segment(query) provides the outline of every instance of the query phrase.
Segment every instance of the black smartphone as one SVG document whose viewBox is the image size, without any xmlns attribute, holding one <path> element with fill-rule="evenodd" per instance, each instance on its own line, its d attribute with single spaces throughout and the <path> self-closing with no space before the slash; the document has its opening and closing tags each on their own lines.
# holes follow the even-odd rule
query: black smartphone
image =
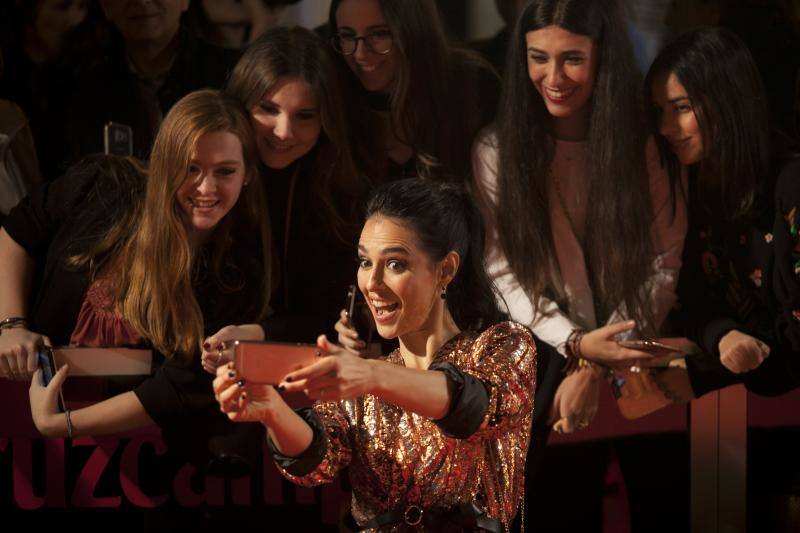
<svg viewBox="0 0 800 533">
<path fill-rule="evenodd" d="M 350 322 L 358 334 L 360 339 L 368 345 L 372 342 L 372 338 L 374 330 L 371 313 L 364 299 L 363 295 L 356 285 L 350 285 L 347 294 L 346 308 Z"/>
<path fill-rule="evenodd" d="M 42 370 L 42 385 L 46 387 L 49 384 L 56 372 L 55 362 L 52 349 L 43 345 L 42 347 L 37 350 L 37 355 L 38 365 Z"/>
<path fill-rule="evenodd" d="M 132 128 L 128 125 L 112 122 L 108 122 L 104 127 L 104 150 L 105 154 L 124 156 L 133 156 L 133 139 Z"/>
</svg>

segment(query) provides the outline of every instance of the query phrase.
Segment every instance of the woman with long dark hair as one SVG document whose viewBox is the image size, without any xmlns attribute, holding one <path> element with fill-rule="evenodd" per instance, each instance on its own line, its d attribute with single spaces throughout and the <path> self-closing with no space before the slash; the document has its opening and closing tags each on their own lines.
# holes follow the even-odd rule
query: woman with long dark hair
<svg viewBox="0 0 800 533">
<path fill-rule="evenodd" d="M 507 305 L 512 319 L 527 325 L 541 341 L 540 380 L 532 432 L 534 442 L 545 441 L 551 424 L 558 433 L 585 429 L 597 412 L 600 386 L 607 366 L 636 371 L 650 356 L 644 352 L 620 346 L 617 341 L 636 336 L 654 337 L 674 302 L 686 222 L 685 205 L 661 165 L 655 143 L 648 137 L 641 87 L 620 3 L 615 0 L 536 0 L 527 4 L 518 18 L 508 56 L 500 112 L 494 126 L 476 144 L 473 155 L 474 189 L 492 226 L 487 256 L 488 269 Z M 529 495 L 534 493 L 545 447 L 531 446 L 527 461 Z"/>
<path fill-rule="evenodd" d="M 282 473 L 297 485 L 312 486 L 331 481 L 347 465 L 353 490 L 352 513 L 354 529 L 392 529 L 410 526 L 432 531 L 502 531 L 510 527 L 520 502 L 536 375 L 536 353 L 531 336 L 523 326 L 510 322 L 497 323 L 499 316 L 492 287 L 483 266 L 484 231 L 480 213 L 468 194 L 455 187 L 417 179 L 392 182 L 376 190 L 368 204 L 366 221 L 359 240 L 358 282 L 382 337 L 399 339 L 400 346 L 382 359 L 364 359 L 348 353 L 321 337 L 317 345 L 329 355 L 312 365 L 287 375 L 278 389 L 303 392 L 317 401 L 311 410 L 292 411 L 273 387 L 241 382 L 233 365 L 219 369 L 214 385 L 221 408 L 235 421 L 260 421 L 268 428 L 270 448 Z"/>
<path fill-rule="evenodd" d="M 666 46 L 652 64 L 646 80 L 647 93 L 654 110 L 662 154 L 676 172 L 686 166 L 689 178 L 689 230 L 679 287 L 681 323 L 689 337 L 700 345 L 704 355 L 687 358 L 689 376 L 695 396 L 741 381 L 752 391 L 768 395 L 778 395 L 800 384 L 800 293 L 797 207 L 800 203 L 800 161 L 771 150 L 766 98 L 758 69 L 747 47 L 732 32 L 721 29 L 701 29 L 682 34 Z"/>
<path fill-rule="evenodd" d="M 476 190 L 497 230 L 489 254 L 489 268 L 515 319 L 529 325 L 535 334 L 570 359 L 582 358 L 606 365 L 629 367 L 647 359 L 647 354 L 618 346 L 618 335 L 654 335 L 673 303 L 685 227 L 685 208 L 660 164 L 655 144 L 648 140 L 639 81 L 619 5 L 615 1 L 539 0 L 529 3 L 519 17 L 508 60 L 501 112 L 495 128 L 476 145 L 474 156 Z M 592 416 L 590 411 L 574 420 L 562 420 L 570 426 L 584 426 Z"/>
<path fill-rule="evenodd" d="M 248 47 L 232 72 L 225 91 L 241 101 L 249 113 L 256 140 L 268 202 L 274 263 L 270 302 L 271 312 L 263 324 L 267 338 L 276 341 L 313 342 L 321 331 L 327 331 L 340 309 L 352 279 L 353 242 L 359 231 L 363 206 L 368 187 L 355 165 L 351 149 L 354 144 L 341 83 L 332 52 L 320 37 L 305 28 L 274 28 L 262 35 Z M 225 331 L 209 339 L 203 355 L 204 366 L 210 373 L 232 358 L 232 334 Z"/>
<path fill-rule="evenodd" d="M 330 6 L 329 27 L 331 45 L 342 56 L 341 69 L 347 72 L 351 90 L 359 106 L 357 114 L 366 134 L 358 141 L 371 156 L 367 172 L 375 181 L 387 177 L 418 175 L 462 183 L 469 174 L 469 150 L 477 132 L 490 121 L 494 114 L 498 81 L 490 66 L 471 52 L 454 47 L 448 43 L 435 2 L 431 0 L 410 0 L 399 2 L 388 0 L 334 0 Z"/>
</svg>

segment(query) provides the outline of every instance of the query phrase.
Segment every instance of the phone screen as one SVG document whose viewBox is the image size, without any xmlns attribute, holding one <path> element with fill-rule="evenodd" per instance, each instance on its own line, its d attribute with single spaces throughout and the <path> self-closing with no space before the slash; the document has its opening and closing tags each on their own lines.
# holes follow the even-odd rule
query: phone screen
<svg viewBox="0 0 800 533">
<path fill-rule="evenodd" d="M 105 154 L 124 156 L 133 156 L 133 139 L 132 128 L 127 125 L 113 122 L 109 122 L 104 127 L 104 148 Z"/>
</svg>

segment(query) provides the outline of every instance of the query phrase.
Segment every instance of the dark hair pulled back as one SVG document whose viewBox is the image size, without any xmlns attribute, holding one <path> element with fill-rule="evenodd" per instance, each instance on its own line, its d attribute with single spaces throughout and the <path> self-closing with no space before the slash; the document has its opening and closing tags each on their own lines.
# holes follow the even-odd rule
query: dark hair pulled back
<svg viewBox="0 0 800 533">
<path fill-rule="evenodd" d="M 389 182 L 375 190 L 367 204 L 366 217 L 382 216 L 398 220 L 403 225 L 414 232 L 420 246 L 430 257 L 432 261 L 440 261 L 452 250 L 460 256 L 460 266 L 447 291 L 447 305 L 458 327 L 463 330 L 480 330 L 500 320 L 501 316 L 496 304 L 494 288 L 486 272 L 484 264 L 484 247 L 485 229 L 480 211 L 469 194 L 463 190 L 451 185 L 413 178 Z"/>
</svg>

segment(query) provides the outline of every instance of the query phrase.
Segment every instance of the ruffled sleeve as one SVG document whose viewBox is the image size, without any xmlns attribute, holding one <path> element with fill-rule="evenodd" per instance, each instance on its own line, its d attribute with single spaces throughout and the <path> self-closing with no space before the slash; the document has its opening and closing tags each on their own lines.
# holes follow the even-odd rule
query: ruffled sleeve
<svg viewBox="0 0 800 533">
<path fill-rule="evenodd" d="M 487 329 L 475 341 L 468 360 L 459 365 L 465 373 L 475 377 L 483 383 L 488 393 L 488 406 L 478 430 L 469 438 L 473 439 L 496 439 L 529 423 L 529 419 L 534 407 L 534 396 L 536 385 L 536 348 L 530 332 L 522 325 L 512 322 L 503 322 Z"/>
</svg>

